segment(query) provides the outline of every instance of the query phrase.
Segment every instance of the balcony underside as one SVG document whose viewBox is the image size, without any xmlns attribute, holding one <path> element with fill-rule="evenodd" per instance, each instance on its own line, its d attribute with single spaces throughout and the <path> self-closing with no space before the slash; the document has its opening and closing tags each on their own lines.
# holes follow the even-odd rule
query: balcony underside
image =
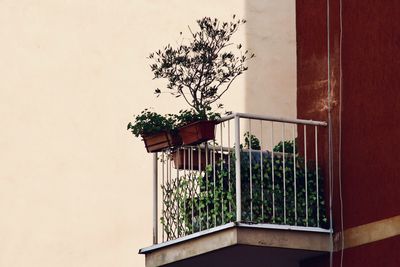
<svg viewBox="0 0 400 267">
<path fill-rule="evenodd" d="M 214 228 L 171 241 L 166 242 L 146 248 L 141 249 L 139 253 L 146 255 L 146 267 L 167 265 L 171 266 L 244 266 L 293 267 L 298 266 L 299 261 L 317 256 L 326 253 L 330 251 L 330 236 L 328 230 L 319 228 L 287 226 L 266 224 L 260 225 L 251 225 L 239 223 L 231 223 Z"/>
</svg>

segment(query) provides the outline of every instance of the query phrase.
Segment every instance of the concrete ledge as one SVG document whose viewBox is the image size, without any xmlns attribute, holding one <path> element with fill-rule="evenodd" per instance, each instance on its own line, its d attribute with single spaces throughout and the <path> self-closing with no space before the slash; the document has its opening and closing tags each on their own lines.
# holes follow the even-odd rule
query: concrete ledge
<svg viewBox="0 0 400 267">
<path fill-rule="evenodd" d="M 294 249 L 317 251 L 330 252 L 330 237 L 328 233 L 307 232 L 280 230 L 271 229 L 249 228 L 240 228 L 240 227 L 236 229 L 237 231 L 237 244 L 257 246 L 270 247 Z"/>
<path fill-rule="evenodd" d="M 147 267 L 164 265 L 174 263 L 195 257 L 190 266 L 196 266 L 196 261 L 201 262 L 200 256 L 212 252 L 214 258 L 218 259 L 218 250 L 223 256 L 224 250 L 235 246 L 236 254 L 240 253 L 240 246 L 246 247 L 247 251 L 251 247 L 258 247 L 257 252 L 264 255 L 268 254 L 266 250 L 273 248 L 278 249 L 284 249 L 286 253 L 292 253 L 303 259 L 312 256 L 330 251 L 330 239 L 329 230 L 318 228 L 312 228 L 272 225 L 252 225 L 237 223 L 230 223 L 225 225 L 194 234 L 175 240 L 156 245 L 146 248 L 140 250 L 139 253 L 146 254 L 146 265 Z"/>
</svg>

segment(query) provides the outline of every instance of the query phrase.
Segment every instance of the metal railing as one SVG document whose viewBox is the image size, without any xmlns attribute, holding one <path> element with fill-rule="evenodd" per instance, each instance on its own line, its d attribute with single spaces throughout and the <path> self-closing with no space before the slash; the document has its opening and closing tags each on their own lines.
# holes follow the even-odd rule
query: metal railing
<svg viewBox="0 0 400 267">
<path fill-rule="evenodd" d="M 306 227 L 328 228 L 323 187 L 324 165 L 319 163 L 326 162 L 328 152 L 322 150 L 319 145 L 321 141 L 325 142 L 325 122 L 295 119 L 289 119 L 240 113 L 235 113 L 220 119 L 215 129 L 215 139 L 197 146 L 185 146 L 160 152 L 154 154 L 153 183 L 153 244 L 171 240 L 232 222 L 239 222 L 253 224 L 277 224 Z"/>
</svg>

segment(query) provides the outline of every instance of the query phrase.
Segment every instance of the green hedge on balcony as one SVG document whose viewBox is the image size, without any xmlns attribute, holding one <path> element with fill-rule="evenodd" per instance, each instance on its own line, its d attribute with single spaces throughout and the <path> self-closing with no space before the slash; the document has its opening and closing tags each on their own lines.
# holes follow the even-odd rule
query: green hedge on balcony
<svg viewBox="0 0 400 267">
<path fill-rule="evenodd" d="M 314 161 L 307 161 L 307 178 L 305 174 L 305 160 L 297 153 L 294 157 L 293 153 L 280 153 L 282 144 L 274 149 L 274 164 L 272 164 L 272 153 L 264 151 L 241 152 L 241 191 L 242 222 L 255 224 L 262 223 L 291 225 L 328 228 L 324 198 L 323 179 L 321 169 L 316 170 Z M 181 172 L 180 178 L 165 182 L 162 188 L 163 192 L 163 214 L 161 221 L 168 240 L 231 222 L 236 221 L 235 166 L 234 153 L 226 155 L 213 166 L 209 164 L 203 172 L 193 171 Z M 289 141 L 285 142 L 285 151 L 294 151 Z M 318 172 L 318 190 L 317 187 L 317 170 Z"/>
</svg>

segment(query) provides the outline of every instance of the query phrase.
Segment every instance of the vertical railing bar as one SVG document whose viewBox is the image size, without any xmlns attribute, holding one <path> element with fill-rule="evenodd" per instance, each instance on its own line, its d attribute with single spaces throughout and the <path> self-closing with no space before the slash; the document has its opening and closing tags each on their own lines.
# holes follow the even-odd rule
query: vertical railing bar
<svg viewBox="0 0 400 267">
<path fill-rule="evenodd" d="M 261 195 L 261 220 L 263 223 L 264 219 L 264 187 L 263 167 L 263 145 L 263 123 L 261 119 L 260 121 L 260 130 L 261 134 L 260 139 L 260 173 Z"/>
<path fill-rule="evenodd" d="M 240 117 L 236 115 L 235 118 L 235 174 L 236 196 L 236 220 L 237 222 L 241 222 L 241 177 L 240 146 Z"/>
<path fill-rule="evenodd" d="M 171 234 L 172 226 L 170 222 L 171 217 L 170 208 L 170 192 L 169 173 L 169 164 L 168 159 L 169 161 L 169 155 L 166 153 L 165 163 L 166 167 L 166 197 L 168 205 L 167 204 L 166 210 L 166 214 L 168 213 L 169 216 L 167 217 L 166 215 L 166 222 L 169 232 L 166 232 L 166 239 L 167 241 L 170 240 Z"/>
<path fill-rule="evenodd" d="M 297 170 L 296 157 L 296 145 L 295 132 L 296 124 L 293 124 L 293 167 L 294 185 L 294 205 L 295 225 L 297 225 L 297 179 L 296 174 Z"/>
<path fill-rule="evenodd" d="M 162 152 L 162 189 L 162 216 L 164 221 L 164 225 L 166 223 L 165 210 L 164 204 L 165 200 L 165 152 Z M 166 226 L 162 227 L 162 242 L 165 242 L 165 227 Z"/>
<path fill-rule="evenodd" d="M 273 121 L 271 121 L 271 152 L 272 170 L 272 200 L 273 222 L 275 222 L 275 189 L 274 164 L 274 129 L 273 125 L 274 125 Z"/>
<path fill-rule="evenodd" d="M 153 244 L 157 244 L 158 242 L 158 153 L 154 153 L 153 156 Z"/>
<path fill-rule="evenodd" d="M 184 203 L 184 214 L 185 218 L 184 225 L 184 229 L 187 229 L 188 225 L 187 218 L 187 212 L 186 208 L 187 200 L 187 192 L 188 188 L 187 179 L 188 181 L 186 174 L 186 149 L 184 148 L 178 148 L 178 152 L 179 154 L 182 150 L 183 156 L 183 174 L 185 185 Z M 185 235 L 188 234 L 186 230 L 185 232 Z"/>
<path fill-rule="evenodd" d="M 180 197 L 178 197 L 177 200 L 177 237 L 180 237 L 181 233 L 180 222 L 180 200 L 179 202 Z M 179 169 L 178 167 L 176 168 L 177 174 L 177 195 L 180 196 L 180 182 Z M 177 162 L 181 161 L 180 160 L 180 157 L 179 150 L 178 151 L 177 158 Z"/>
<path fill-rule="evenodd" d="M 223 128 L 224 123 L 221 123 L 220 126 L 220 133 L 221 145 L 220 143 L 221 148 L 220 153 L 221 153 L 220 157 L 221 171 L 221 208 L 221 221 L 223 225 L 224 223 L 224 204 L 223 200 L 224 188 L 224 183 L 223 166 L 223 162 L 224 164 L 223 157 L 223 131 L 222 126 Z"/>
<path fill-rule="evenodd" d="M 165 162 L 166 168 L 166 189 L 167 187 L 166 193 L 166 197 L 168 205 L 166 205 L 166 214 L 168 213 L 169 216 L 167 217 L 166 215 L 166 217 L 168 220 L 167 224 L 169 228 L 170 229 L 166 229 L 170 232 L 166 232 L 166 239 L 167 241 L 170 240 L 172 226 L 170 222 L 171 217 L 170 204 L 170 192 L 169 173 L 169 164 L 168 159 L 169 161 L 169 156 L 167 152 L 166 154 Z"/>
<path fill-rule="evenodd" d="M 215 176 L 214 178 L 213 160 L 213 154 L 212 156 L 213 151 L 212 146 L 210 150 L 209 148 L 209 155 L 210 169 L 212 173 L 212 192 L 211 194 L 211 188 L 210 190 L 211 195 L 213 200 L 214 198 L 214 182 Z M 214 210 L 215 212 L 214 205 L 214 200 L 211 201 L 211 197 L 210 200 L 210 206 L 212 205 L 210 213 L 211 213 L 210 218 L 210 225 L 213 224 L 214 226 Z M 210 178 L 211 180 L 211 175 Z"/>
<path fill-rule="evenodd" d="M 249 178 L 250 196 L 250 221 L 253 221 L 253 193 L 252 179 L 253 181 L 252 172 L 252 142 L 251 123 L 251 119 L 249 119 L 249 134 L 248 138 L 249 146 Z"/>
<path fill-rule="evenodd" d="M 201 232 L 202 228 L 202 222 L 201 205 L 201 187 L 202 179 L 201 174 L 202 176 L 201 165 L 201 148 L 199 144 L 197 148 L 198 150 L 198 176 L 197 176 L 199 192 L 198 194 L 199 202 L 199 210 L 198 208 L 199 214 L 199 229 Z"/>
<path fill-rule="evenodd" d="M 193 172 L 193 147 L 190 147 L 189 150 L 189 165 L 191 184 L 191 208 L 192 226 L 192 233 L 194 233 L 194 192 L 196 189 L 196 185 L 194 181 Z"/>
<path fill-rule="evenodd" d="M 230 195 L 231 193 L 231 156 L 230 158 L 231 153 L 232 152 L 228 151 L 228 190 Z M 228 120 L 228 139 L 228 148 L 231 148 L 230 143 L 230 120 Z M 231 213 L 231 201 L 228 202 L 229 208 L 229 213 Z"/>
<path fill-rule="evenodd" d="M 316 164 L 315 168 L 316 176 L 316 192 L 317 204 L 316 202 L 317 208 L 317 227 L 319 227 L 320 216 L 319 211 L 319 183 L 318 164 L 318 128 L 319 127 L 315 126 L 315 160 Z"/>
<path fill-rule="evenodd" d="M 183 163 L 184 175 L 186 178 L 186 148 L 184 148 L 182 149 L 183 153 Z M 180 150 L 179 148 L 178 151 Z"/>
<path fill-rule="evenodd" d="M 307 164 L 307 138 L 306 125 L 304 125 L 304 156 L 305 160 L 304 164 L 305 170 L 305 194 L 306 200 L 305 198 L 306 206 L 306 226 L 308 226 L 308 181 Z"/>
<path fill-rule="evenodd" d="M 208 206 L 209 200 L 208 181 L 208 173 L 207 168 L 209 163 L 208 158 L 209 157 L 208 152 L 209 154 L 208 148 L 208 144 L 206 141 L 205 146 L 205 161 L 206 159 L 205 166 L 206 166 L 205 168 L 206 186 L 206 224 L 207 230 L 209 227 L 209 204 Z"/>
<path fill-rule="evenodd" d="M 169 175 L 170 181 L 172 184 L 172 165 L 171 154 L 169 154 Z"/>
<path fill-rule="evenodd" d="M 284 201 L 283 205 L 284 217 L 284 224 L 286 224 L 286 174 L 285 157 L 285 123 L 282 123 L 282 149 L 283 167 L 283 187 Z"/>
<path fill-rule="evenodd" d="M 215 139 L 214 137 L 213 144 L 213 158 L 212 156 L 213 164 L 213 200 L 214 206 L 213 204 L 214 214 L 214 227 L 218 226 L 217 225 L 217 214 L 216 201 L 217 203 L 216 194 L 216 178 L 215 153 L 215 147 L 216 147 L 215 143 Z"/>
<path fill-rule="evenodd" d="M 172 188 L 173 190 L 173 186 L 172 171 L 172 162 L 171 155 L 170 153 L 168 158 L 169 160 L 169 165 L 168 163 L 169 167 L 169 181 L 170 185 Z M 175 225 L 176 235 L 174 231 L 173 233 L 173 237 L 176 238 L 177 231 L 177 229 L 178 231 L 177 226 L 174 222 L 173 218 L 171 218 L 171 221 L 172 225 Z M 176 203 L 172 203 L 172 207 L 174 204 Z M 170 197 L 172 197 L 171 194 Z"/>
</svg>

